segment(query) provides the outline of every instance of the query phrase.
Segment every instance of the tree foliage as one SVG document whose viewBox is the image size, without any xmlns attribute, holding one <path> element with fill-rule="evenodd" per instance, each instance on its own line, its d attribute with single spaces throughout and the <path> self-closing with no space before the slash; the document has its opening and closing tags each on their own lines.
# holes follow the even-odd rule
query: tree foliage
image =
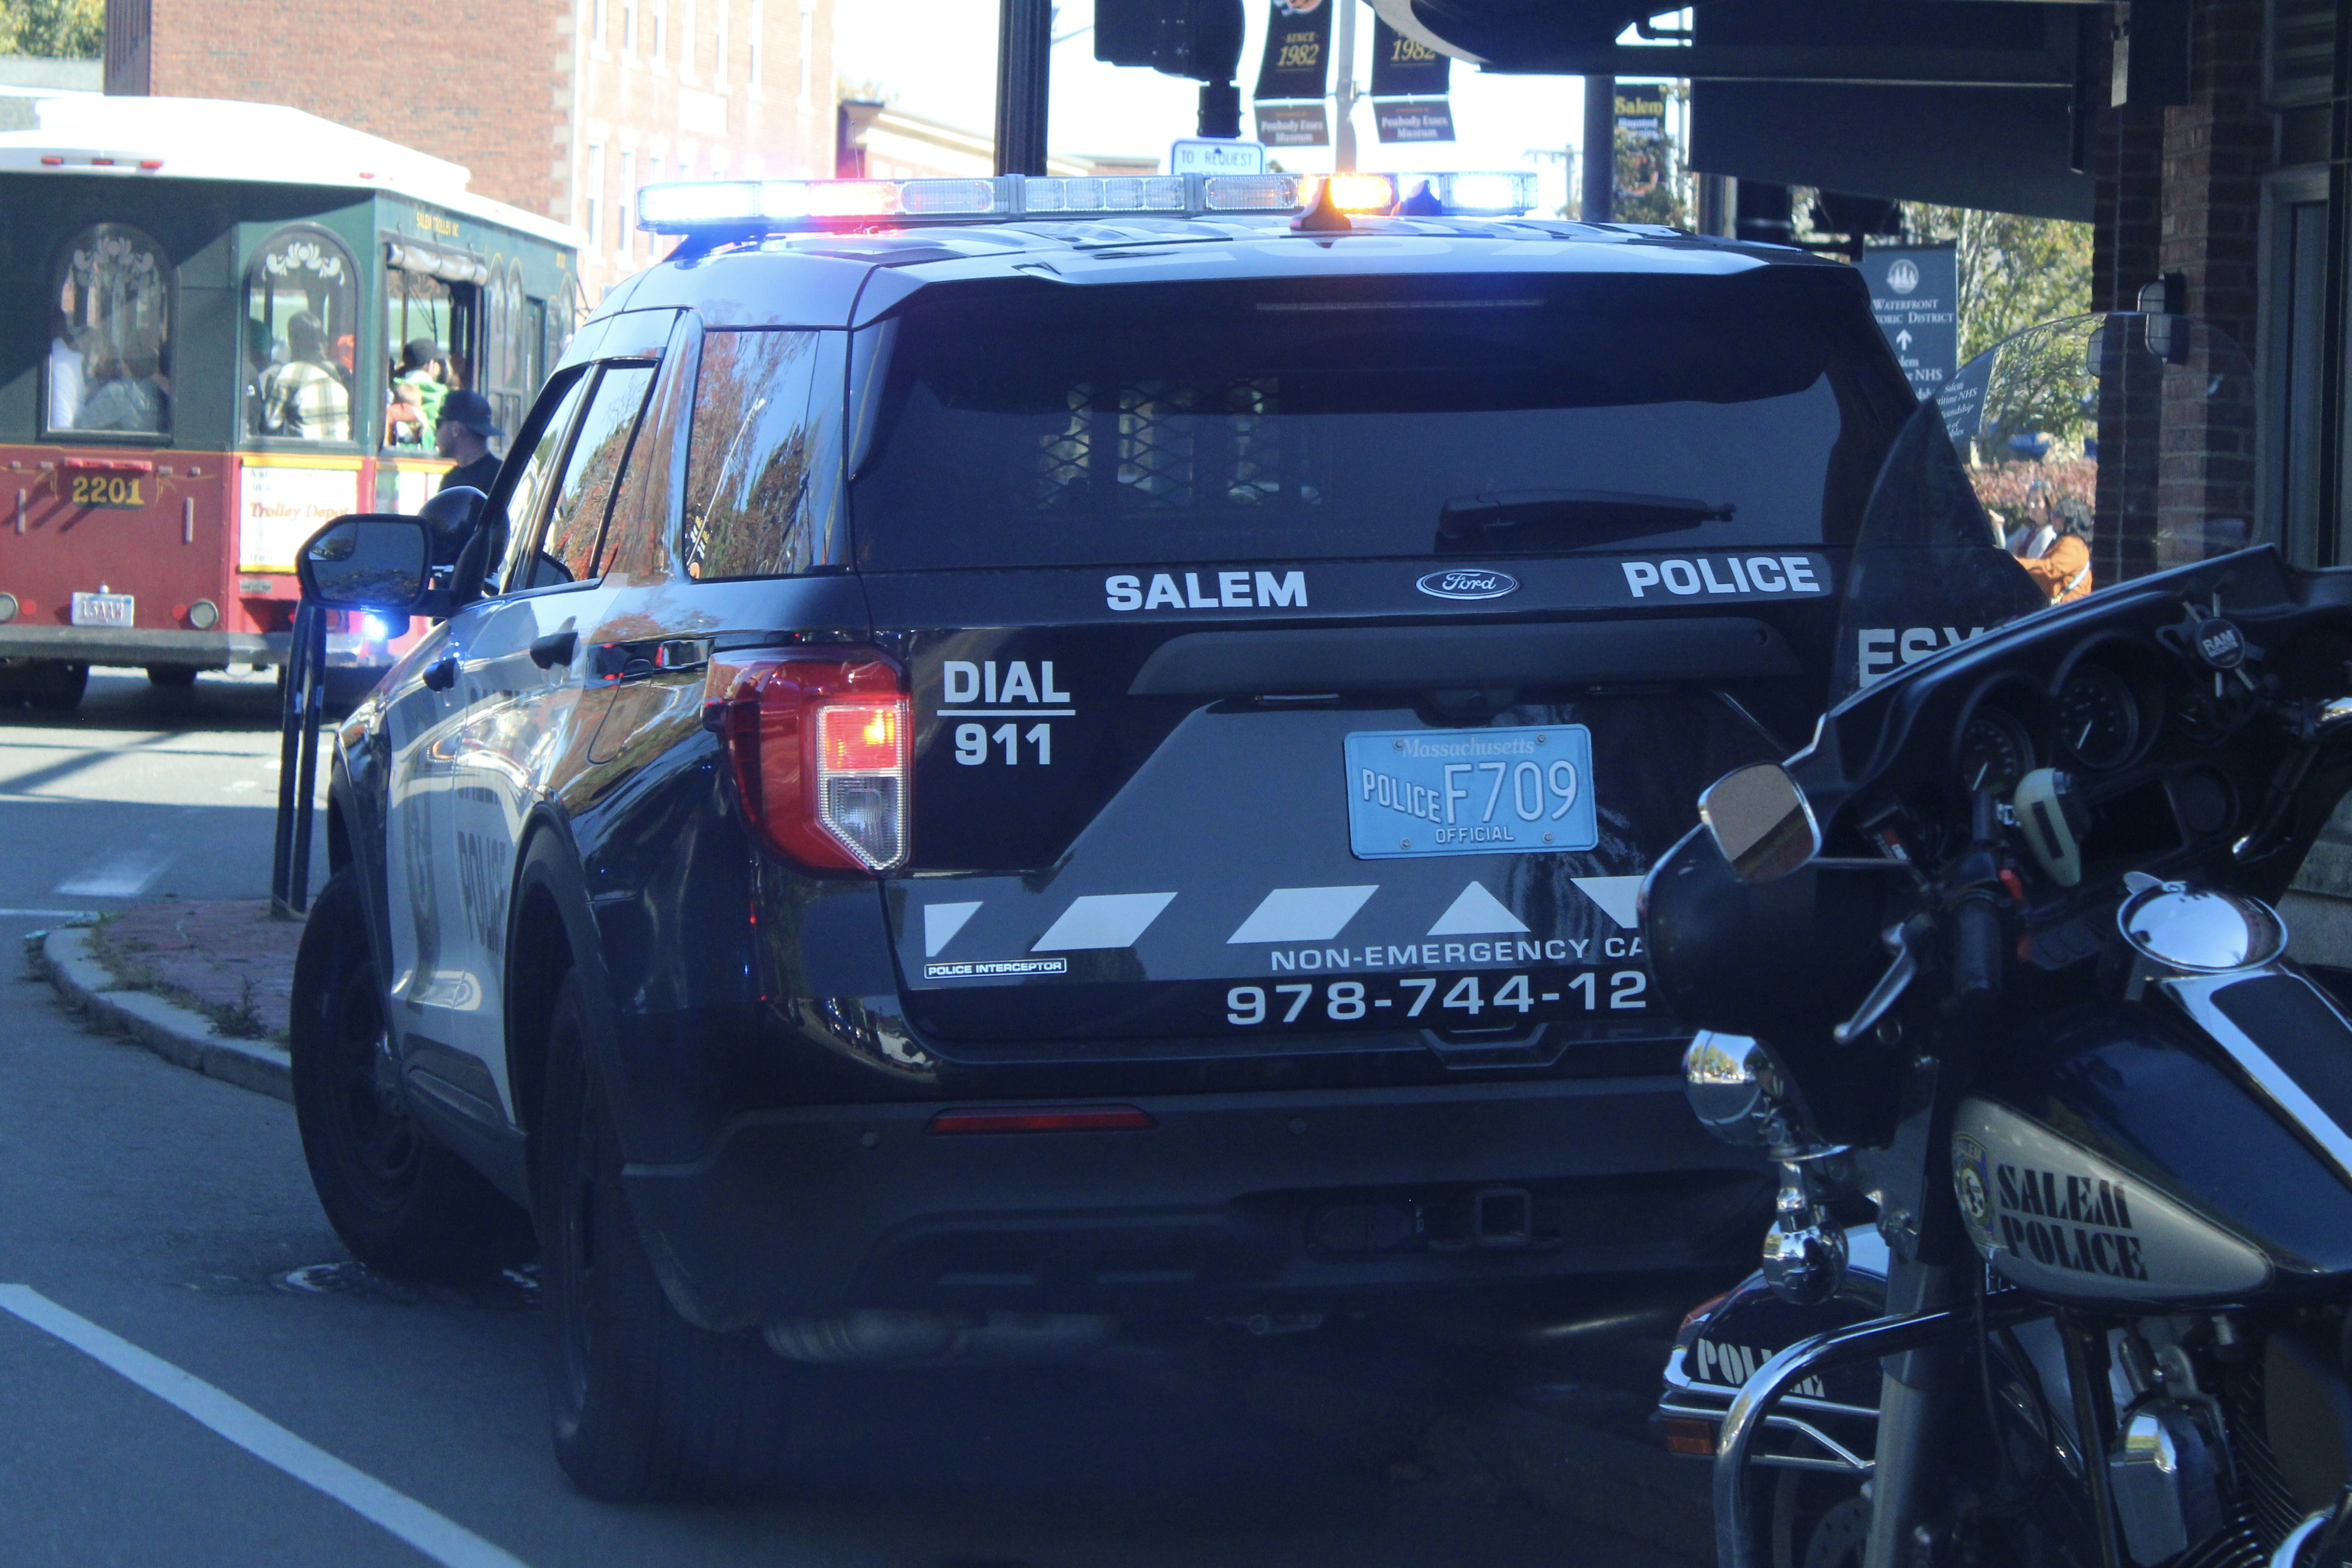
<svg viewBox="0 0 2352 1568">
<path fill-rule="evenodd" d="M 1960 359 L 1964 362 L 2010 335 L 2044 321 L 2087 312 L 2090 308 L 2094 228 L 2089 225 L 1958 208 L 1912 204 L 1906 208 L 1907 225 L 1914 237 L 1955 240 L 1958 258 Z"/>
<path fill-rule="evenodd" d="M 0 54 L 57 58 L 97 58 L 102 55 L 105 33 L 105 0 L 0 0 Z"/>
</svg>

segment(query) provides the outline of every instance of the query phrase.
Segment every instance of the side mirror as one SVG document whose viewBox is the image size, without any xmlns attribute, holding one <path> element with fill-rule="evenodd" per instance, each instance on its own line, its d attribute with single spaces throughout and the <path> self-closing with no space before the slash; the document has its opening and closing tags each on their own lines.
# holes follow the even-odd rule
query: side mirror
<svg viewBox="0 0 2352 1568">
<path fill-rule="evenodd" d="M 304 596 L 329 609 L 412 612 L 424 597 L 428 582 L 431 536 L 427 525 L 416 517 L 399 515 L 363 514 L 341 517 L 309 538 L 297 556 L 298 574 Z"/>
<path fill-rule="evenodd" d="M 1809 804 L 1792 778 L 1778 764 L 1757 764 L 1733 770 L 1707 788 L 1698 801 L 1701 819 L 1733 873 L 1743 883 L 1757 883 L 1777 880 L 1799 870 L 1819 853 L 1822 837 Z"/>
</svg>

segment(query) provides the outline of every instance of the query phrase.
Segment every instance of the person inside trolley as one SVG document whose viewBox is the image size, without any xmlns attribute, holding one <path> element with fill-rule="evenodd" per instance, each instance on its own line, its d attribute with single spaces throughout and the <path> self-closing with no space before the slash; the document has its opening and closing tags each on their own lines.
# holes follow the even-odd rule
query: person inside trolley
<svg viewBox="0 0 2352 1568">
<path fill-rule="evenodd" d="M 351 439 L 350 391 L 327 357 L 325 333 L 317 317 L 305 309 L 286 318 L 285 359 L 264 371 L 260 380 L 262 434 L 310 440 L 343 441 Z"/>
</svg>

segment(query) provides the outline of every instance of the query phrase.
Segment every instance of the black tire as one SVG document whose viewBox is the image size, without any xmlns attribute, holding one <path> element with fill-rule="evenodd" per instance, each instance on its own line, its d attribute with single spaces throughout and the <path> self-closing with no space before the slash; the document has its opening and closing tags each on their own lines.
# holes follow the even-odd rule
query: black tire
<svg viewBox="0 0 2352 1568">
<path fill-rule="evenodd" d="M 310 911 L 298 952 L 291 998 L 290 1042 L 292 1089 L 305 1155 L 320 1203 L 339 1237 L 361 1261 L 389 1275 L 470 1281 L 530 1257 L 536 1247 L 527 1214 L 463 1161 L 431 1138 L 412 1116 L 386 1039 L 382 1000 L 357 878 L 348 867 L 331 878 Z"/>
<path fill-rule="evenodd" d="M 184 689 L 193 687 L 199 673 L 196 667 L 179 665 L 154 665 L 146 667 L 146 674 L 152 685 L 163 688 Z"/>
<path fill-rule="evenodd" d="M 539 1124 L 538 1204 L 553 1439 L 558 1460 L 577 1489 L 593 1497 L 617 1501 L 746 1498 L 772 1490 L 782 1479 L 788 1458 L 789 1419 L 806 1373 L 771 1353 L 757 1332 L 715 1334 L 687 1322 L 673 1308 L 656 1277 L 621 1186 L 618 1138 L 601 1083 L 585 1051 L 582 981 L 576 970 L 562 981 L 550 1030 L 544 1113 Z"/>
<path fill-rule="evenodd" d="M 53 661 L 36 661 L 29 669 L 19 690 L 33 709 L 55 712 L 72 711 L 79 706 L 88 684 L 88 665 Z"/>
</svg>

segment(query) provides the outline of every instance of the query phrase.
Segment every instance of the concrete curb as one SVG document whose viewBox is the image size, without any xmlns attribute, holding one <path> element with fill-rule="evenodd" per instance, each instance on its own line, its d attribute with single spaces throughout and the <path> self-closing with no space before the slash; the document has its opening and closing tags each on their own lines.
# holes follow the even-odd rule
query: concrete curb
<svg viewBox="0 0 2352 1568">
<path fill-rule="evenodd" d="M 150 994 L 126 988 L 91 953 L 88 930 L 63 928 L 27 945 L 27 956 L 68 1004 L 103 1027 L 126 1034 L 165 1060 L 222 1081 L 291 1103 L 290 1060 L 286 1052 L 264 1043 L 227 1038 L 204 1015 Z"/>
</svg>

